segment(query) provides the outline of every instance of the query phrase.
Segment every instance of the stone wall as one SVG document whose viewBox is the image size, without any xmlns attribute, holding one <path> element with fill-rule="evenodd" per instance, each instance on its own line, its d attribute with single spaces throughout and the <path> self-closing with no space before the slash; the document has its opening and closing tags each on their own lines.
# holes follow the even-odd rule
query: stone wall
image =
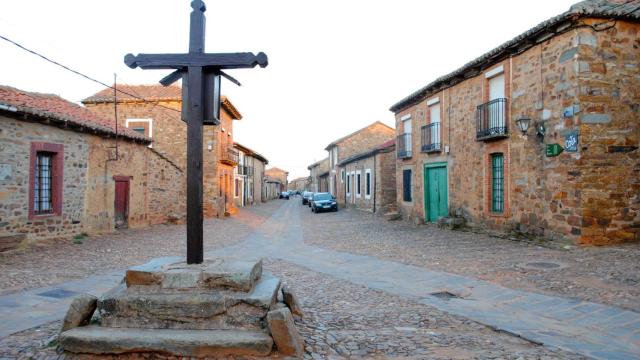
<svg viewBox="0 0 640 360">
<path fill-rule="evenodd" d="M 638 24 L 618 22 L 613 29 L 598 33 L 585 28 L 575 29 L 545 41 L 519 55 L 495 64 L 479 75 L 426 97 L 420 102 L 396 114 L 398 134 L 403 132 L 400 118 L 411 114 L 413 131 L 413 157 L 396 161 L 398 210 L 406 217 L 417 223 L 424 222 L 424 165 L 436 162 L 446 162 L 448 174 L 449 211 L 464 215 L 471 225 L 503 230 L 512 230 L 552 239 L 568 239 L 578 242 L 596 244 L 636 239 L 638 235 L 638 154 L 638 77 L 638 48 L 630 45 L 637 38 Z M 500 66 L 505 76 L 505 94 L 508 99 L 507 116 L 509 134 L 508 138 L 491 141 L 476 141 L 475 106 L 488 102 L 488 82 L 484 74 Z M 427 101 L 438 98 L 440 107 L 442 152 L 420 153 L 420 128 L 430 122 Z M 491 178 L 490 155 L 498 152 L 503 153 L 505 161 L 505 211 L 500 214 L 490 212 Z M 565 136 L 579 132 L 579 145 L 576 152 L 565 152 L 556 157 L 545 157 L 545 144 L 558 143 L 565 147 Z M 412 169 L 412 202 L 402 202 L 402 173 L 403 169 Z M 526 136 L 521 135 L 514 121 L 521 116 L 532 118 L 532 127 Z M 544 124 L 547 133 L 542 142 L 535 134 L 535 126 L 540 123 Z"/>
<path fill-rule="evenodd" d="M 376 159 L 375 189 L 376 193 L 376 212 L 380 215 L 397 210 L 396 189 L 396 159 L 395 147 L 392 148 L 378 152 Z"/>
<path fill-rule="evenodd" d="M 594 32 L 587 28 L 581 29 L 578 44 L 577 64 L 579 89 L 577 94 L 581 109 L 579 131 L 581 145 L 580 152 L 581 157 L 573 174 L 577 182 L 577 189 L 581 196 L 581 213 L 573 219 L 577 227 L 582 226 L 580 242 L 586 244 L 602 244 L 640 240 L 640 44 L 640 25 L 617 20 L 615 28 L 602 32 Z M 591 19 L 590 23 L 599 22 Z"/>
<path fill-rule="evenodd" d="M 186 178 L 184 171 L 155 151 L 149 149 L 148 164 L 149 168 L 147 186 L 148 190 L 147 213 L 147 219 L 149 224 L 173 223 L 184 223 L 186 220 Z"/>
<path fill-rule="evenodd" d="M 85 188 L 87 184 L 87 173 L 89 146 L 86 135 L 40 124 L 0 116 L 0 186 L 0 238 L 16 235 L 26 234 L 25 239 L 30 242 L 48 238 L 69 237 L 84 231 L 83 217 L 85 206 Z M 61 215 L 36 215 L 30 218 L 29 213 L 30 174 L 31 146 L 32 142 L 40 142 L 63 145 L 63 162 L 62 200 Z"/>
<path fill-rule="evenodd" d="M 186 123 L 182 121 L 179 112 L 169 109 L 181 110 L 181 101 L 175 100 L 168 100 L 144 102 L 128 100 L 118 103 L 118 114 L 119 126 L 125 127 L 129 119 L 129 127 L 144 127 L 148 136 L 150 135 L 154 142 L 152 146 L 161 156 L 165 157 L 182 171 L 186 171 Z M 233 165 L 220 164 L 222 152 L 233 146 L 233 122 L 232 115 L 223 107 L 221 111 L 221 124 L 217 126 L 204 126 L 203 131 L 203 202 L 204 216 L 208 218 L 222 216 L 227 209 L 233 211 L 235 207 L 233 200 Z M 85 103 L 86 107 L 106 118 L 114 119 L 114 106 L 112 102 L 104 103 Z M 135 122 L 134 119 L 151 119 L 151 128 L 142 121 Z"/>
</svg>

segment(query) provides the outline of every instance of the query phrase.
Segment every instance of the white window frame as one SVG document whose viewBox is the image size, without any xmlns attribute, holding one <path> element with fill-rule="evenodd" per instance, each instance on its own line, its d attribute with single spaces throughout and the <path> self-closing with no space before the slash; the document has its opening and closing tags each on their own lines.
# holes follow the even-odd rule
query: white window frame
<svg viewBox="0 0 640 360">
<path fill-rule="evenodd" d="M 365 199 L 371 199 L 372 189 L 373 178 L 371 174 L 371 169 L 366 169 L 365 171 L 365 175 L 364 179 L 365 183 Z M 367 175 L 369 175 L 369 181 L 367 184 Z M 367 193 L 368 191 L 368 195 Z"/>
<path fill-rule="evenodd" d="M 352 185 L 350 181 L 352 179 L 350 178 L 351 172 L 346 172 L 346 182 L 347 180 L 346 193 L 347 197 L 350 197 L 352 188 L 351 190 Z"/>
<path fill-rule="evenodd" d="M 345 179 L 345 170 L 343 169 L 341 169 L 341 183 L 344 183 Z"/>
<path fill-rule="evenodd" d="M 356 175 L 355 177 L 354 184 L 356 187 L 356 198 L 361 198 L 362 192 L 362 172 L 358 170 L 357 172 L 356 170 Z"/>
<path fill-rule="evenodd" d="M 125 121 L 125 127 L 127 128 L 131 127 L 128 125 L 132 122 L 137 122 L 148 123 L 149 133 L 149 138 L 153 140 L 153 119 L 151 118 L 127 118 Z M 152 143 L 148 145 L 149 149 L 153 147 L 153 143 Z"/>
</svg>

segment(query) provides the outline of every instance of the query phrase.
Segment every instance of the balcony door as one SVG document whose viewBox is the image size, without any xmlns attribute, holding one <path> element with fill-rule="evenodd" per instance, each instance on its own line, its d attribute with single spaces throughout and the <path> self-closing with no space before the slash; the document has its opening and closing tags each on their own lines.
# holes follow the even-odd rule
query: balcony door
<svg viewBox="0 0 640 360">
<path fill-rule="evenodd" d="M 488 127 L 491 134 L 493 134 L 505 128 L 505 118 L 504 107 L 502 103 L 499 99 L 505 99 L 505 79 L 504 74 L 500 74 L 489 79 L 489 96 L 488 115 L 489 125 Z"/>
</svg>

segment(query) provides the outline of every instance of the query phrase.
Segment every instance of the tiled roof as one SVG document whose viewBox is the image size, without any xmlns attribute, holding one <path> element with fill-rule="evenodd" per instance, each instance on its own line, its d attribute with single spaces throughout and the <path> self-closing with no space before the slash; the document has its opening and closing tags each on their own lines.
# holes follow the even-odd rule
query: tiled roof
<svg viewBox="0 0 640 360">
<path fill-rule="evenodd" d="M 0 110 L 10 111 L 16 113 L 21 113 L 33 116 L 41 120 L 46 120 L 54 124 L 60 124 L 71 130 L 93 133 L 100 135 L 106 135 L 115 136 L 115 122 L 102 117 L 86 108 L 66 100 L 56 95 L 30 92 L 23 91 L 12 87 L 0 85 Z M 120 136 L 133 140 L 149 143 L 151 140 L 141 134 L 126 128 L 119 128 L 118 132 Z"/>
<path fill-rule="evenodd" d="M 394 129 L 385 124 L 380 121 L 377 121 L 360 129 L 354 132 L 340 138 L 330 143 L 325 149 L 325 150 L 329 150 L 330 147 L 334 146 L 347 139 L 357 134 L 374 126 L 379 125 L 386 127 L 391 130 L 395 133 Z"/>
<path fill-rule="evenodd" d="M 460 68 L 435 80 L 391 106 L 390 111 L 396 113 L 422 100 L 433 93 L 448 88 L 476 75 L 487 68 L 511 55 L 520 53 L 540 42 L 568 31 L 581 24 L 576 20 L 587 17 L 618 19 L 634 21 L 640 20 L 640 0 L 587 0 L 575 4 L 567 11 L 543 22 L 531 29 L 466 64 Z"/>
<path fill-rule="evenodd" d="M 329 159 L 328 157 L 327 157 L 312 164 L 307 167 L 307 169 L 311 170 L 311 168 L 322 165 L 322 164 L 326 163 L 328 169 Z"/>
<path fill-rule="evenodd" d="M 118 102 L 131 102 L 154 101 L 182 101 L 182 87 L 178 85 L 164 86 L 158 84 L 140 85 L 118 84 L 116 88 L 120 90 L 117 95 Z M 97 93 L 82 100 L 82 104 L 106 103 L 114 102 L 114 90 L 111 88 L 105 88 Z M 243 116 L 226 96 L 222 95 L 221 100 L 222 106 L 231 114 L 234 119 L 241 120 Z"/>
<path fill-rule="evenodd" d="M 117 95 L 119 101 L 143 101 L 135 97 L 147 100 L 154 100 L 156 101 L 163 100 L 167 101 L 172 100 L 180 101 L 182 97 L 182 90 L 180 86 L 174 85 L 170 86 L 154 85 L 138 85 L 118 84 L 117 89 L 121 91 Z M 110 88 L 106 88 L 83 100 L 82 103 L 114 102 L 114 91 Z M 131 96 L 127 94 L 135 95 L 136 97 Z"/>
<path fill-rule="evenodd" d="M 395 146 L 395 139 L 391 139 L 375 147 L 374 149 L 357 154 L 338 163 L 337 166 L 343 166 L 352 162 L 367 158 L 381 152 L 390 152 L 386 150 L 389 150 Z"/>
<path fill-rule="evenodd" d="M 246 153 L 246 154 L 258 159 L 264 163 L 265 165 L 268 164 L 268 160 L 263 156 L 259 153 L 239 143 L 235 142 L 234 141 L 234 146 L 240 150 Z"/>
</svg>

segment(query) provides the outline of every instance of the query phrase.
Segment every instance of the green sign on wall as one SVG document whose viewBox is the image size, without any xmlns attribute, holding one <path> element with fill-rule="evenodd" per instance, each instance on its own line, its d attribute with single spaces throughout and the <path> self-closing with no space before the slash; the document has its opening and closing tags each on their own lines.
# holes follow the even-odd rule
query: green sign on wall
<svg viewBox="0 0 640 360">
<path fill-rule="evenodd" d="M 549 157 L 553 157 L 557 156 L 561 153 L 562 153 L 564 149 L 560 144 L 555 143 L 553 144 L 547 144 L 546 147 L 546 156 Z"/>
</svg>

